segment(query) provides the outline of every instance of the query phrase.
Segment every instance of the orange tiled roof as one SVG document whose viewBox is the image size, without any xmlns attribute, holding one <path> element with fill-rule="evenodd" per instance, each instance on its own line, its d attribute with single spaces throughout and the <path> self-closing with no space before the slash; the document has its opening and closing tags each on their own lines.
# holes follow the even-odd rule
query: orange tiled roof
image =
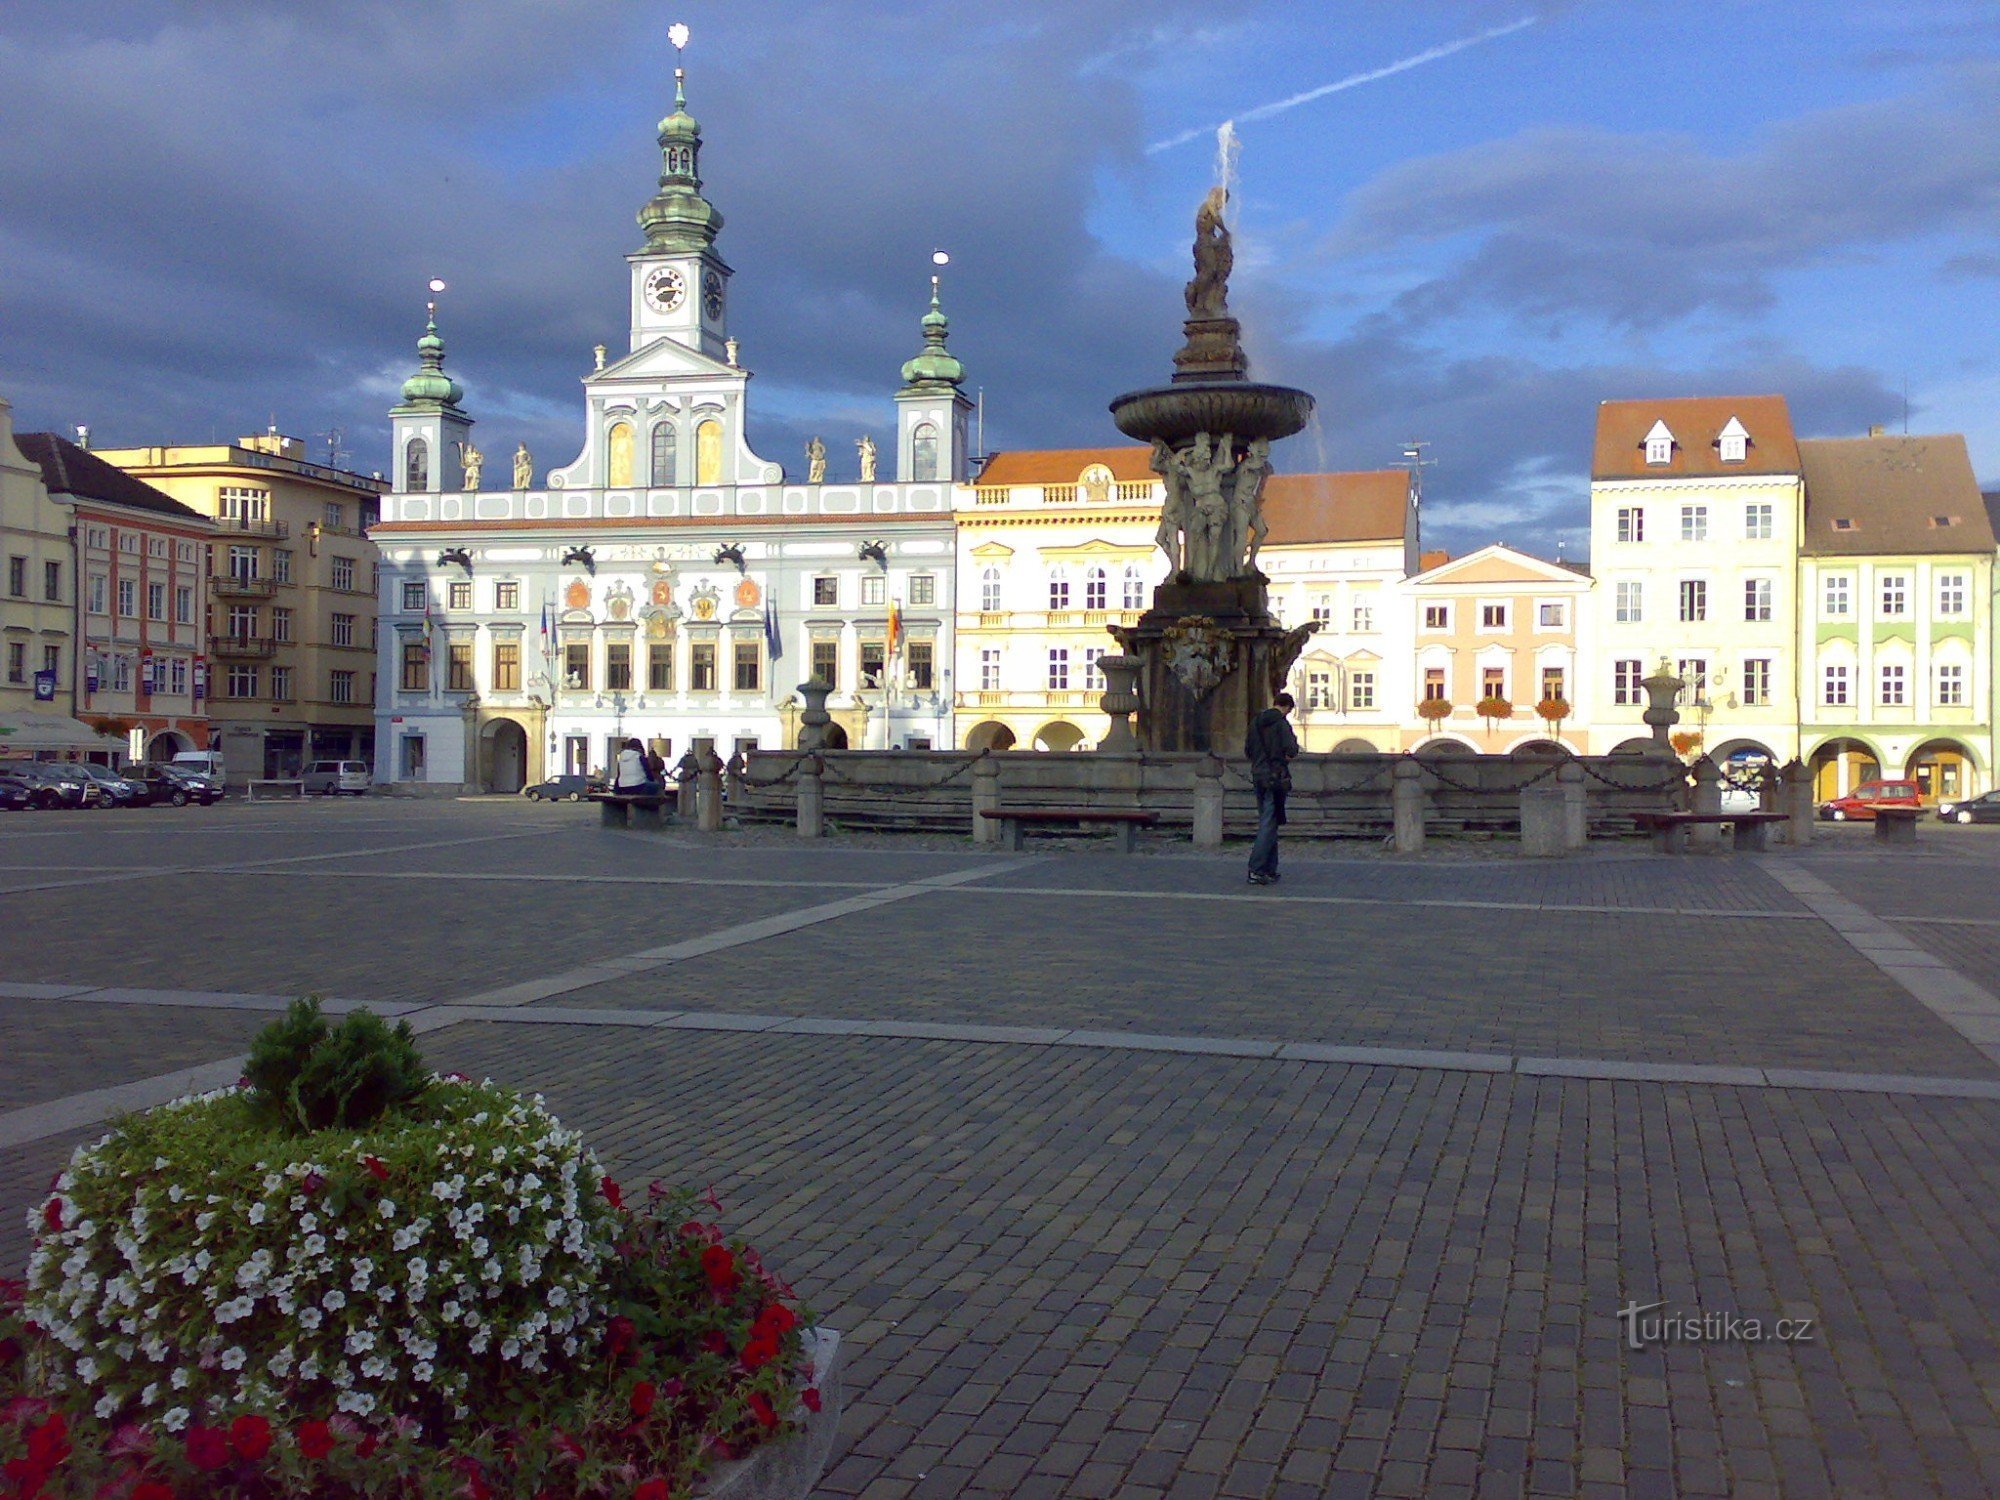
<svg viewBox="0 0 2000 1500">
<path fill-rule="evenodd" d="M 1263 502 L 1268 531 L 1265 546 L 1298 545 L 1403 539 L 1408 515 L 1408 473 L 1401 469 L 1316 474 L 1273 474 L 1267 482 Z"/>
<path fill-rule="evenodd" d="M 1593 479 L 1650 479 L 1799 473 L 1799 450 L 1783 395 L 1603 401 L 1599 405 L 1592 473 Z M 1745 461 L 1724 463 L 1719 457 L 1718 436 L 1733 416 L 1749 435 Z M 1645 438 L 1656 422 L 1663 422 L 1676 439 L 1671 462 L 1661 465 L 1646 463 Z"/>
<path fill-rule="evenodd" d="M 1094 464 L 1106 465 L 1117 482 L 1151 482 L 1158 479 L 1150 467 L 1151 449 L 1130 444 L 1113 448 L 1057 450 L 1008 450 L 990 455 L 973 484 L 984 487 L 1075 484 L 1084 469 Z"/>
</svg>

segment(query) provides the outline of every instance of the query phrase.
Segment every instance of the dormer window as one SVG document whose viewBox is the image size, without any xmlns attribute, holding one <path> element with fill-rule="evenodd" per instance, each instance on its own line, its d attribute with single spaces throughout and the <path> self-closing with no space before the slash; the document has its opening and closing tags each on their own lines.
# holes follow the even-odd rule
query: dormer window
<svg viewBox="0 0 2000 1500">
<path fill-rule="evenodd" d="M 1733 416 L 1720 432 L 1717 440 L 1720 461 L 1727 463 L 1746 462 L 1749 435 L 1738 419 Z"/>
<path fill-rule="evenodd" d="M 1675 441 L 1674 436 L 1662 421 L 1657 421 L 1645 437 L 1646 461 L 1649 465 L 1663 465 L 1671 463 Z"/>
</svg>

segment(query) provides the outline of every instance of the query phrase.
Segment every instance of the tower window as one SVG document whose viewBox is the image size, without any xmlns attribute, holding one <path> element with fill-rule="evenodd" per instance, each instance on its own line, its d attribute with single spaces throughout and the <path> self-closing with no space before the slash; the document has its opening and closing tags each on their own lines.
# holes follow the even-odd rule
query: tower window
<svg viewBox="0 0 2000 1500">
<path fill-rule="evenodd" d="M 629 423 L 620 421 L 612 424 L 607 433 L 607 485 L 614 487 L 628 486 L 632 483 L 633 457 L 633 429 Z"/>
<path fill-rule="evenodd" d="M 673 423 L 667 419 L 656 424 L 652 430 L 651 447 L 651 483 L 657 487 L 669 487 L 677 483 L 677 436 Z"/>
<path fill-rule="evenodd" d="M 938 434 L 934 424 L 926 422 L 917 425 L 912 432 L 912 479 L 917 482 L 934 481 L 938 478 Z"/>
<path fill-rule="evenodd" d="M 722 428 L 719 421 L 708 419 L 699 423 L 695 429 L 696 461 L 696 483 L 700 485 L 714 485 L 722 482 Z"/>
<path fill-rule="evenodd" d="M 428 490 L 428 445 L 425 438 L 418 436 L 411 439 L 406 448 L 406 469 L 405 490 L 410 493 Z"/>
</svg>

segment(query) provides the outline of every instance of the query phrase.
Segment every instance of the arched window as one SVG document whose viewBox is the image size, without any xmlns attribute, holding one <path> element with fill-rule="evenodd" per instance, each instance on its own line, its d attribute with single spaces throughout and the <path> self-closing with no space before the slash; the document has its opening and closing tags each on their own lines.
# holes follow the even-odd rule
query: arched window
<svg viewBox="0 0 2000 1500">
<path fill-rule="evenodd" d="M 652 430 L 651 451 L 651 482 L 656 487 L 670 487 L 677 483 L 677 436 L 672 420 L 661 420 Z"/>
<path fill-rule="evenodd" d="M 714 485 L 722 482 L 722 427 L 719 421 L 708 419 L 699 423 L 695 430 L 696 464 L 696 483 L 700 485 Z"/>
<path fill-rule="evenodd" d="M 912 432 L 912 479 L 919 482 L 934 481 L 938 478 L 938 437 L 936 427 L 927 421 L 916 426 Z"/>
<path fill-rule="evenodd" d="M 1137 565 L 1128 565 L 1124 571 L 1122 609 L 1129 611 L 1145 609 L 1143 577 Z"/>
<path fill-rule="evenodd" d="M 1070 604 L 1070 585 L 1066 572 L 1059 568 L 1051 572 L 1049 583 L 1049 610 L 1054 611 L 1068 610 Z"/>
<path fill-rule="evenodd" d="M 633 429 L 629 423 L 620 420 L 611 426 L 608 433 L 607 485 L 611 487 L 630 486 L 633 478 Z"/>
<path fill-rule="evenodd" d="M 412 438 L 406 447 L 406 467 L 405 490 L 410 493 L 428 490 L 428 444 L 425 438 L 418 436 Z"/>
<path fill-rule="evenodd" d="M 1086 574 L 1084 608 L 1090 611 L 1102 611 L 1108 608 L 1108 581 L 1106 572 L 1102 567 L 1092 566 Z"/>
<path fill-rule="evenodd" d="M 1001 610 L 1002 586 L 1000 569 L 988 566 L 981 575 L 980 608 L 982 612 L 993 613 Z"/>
</svg>

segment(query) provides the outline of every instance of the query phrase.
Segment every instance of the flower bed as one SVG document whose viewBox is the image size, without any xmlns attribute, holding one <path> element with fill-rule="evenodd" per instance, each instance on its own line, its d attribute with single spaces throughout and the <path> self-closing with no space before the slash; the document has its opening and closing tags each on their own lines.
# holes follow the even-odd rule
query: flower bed
<svg viewBox="0 0 2000 1500">
<path fill-rule="evenodd" d="M 584 1144 L 534 1100 L 492 1085 L 424 1075 L 386 1092 L 405 1096 L 363 1128 L 310 1122 L 342 1115 L 313 1107 L 309 1089 L 238 1086 L 138 1115 L 77 1154 L 29 1219 L 34 1242 L 26 1284 L 0 1285 L 0 1466 L 7 1494 L 165 1500 L 169 1496 L 684 1496 L 707 1471 L 793 1430 L 822 1404 L 794 1296 L 746 1246 L 725 1236 L 698 1199 L 654 1185 L 630 1205 Z"/>
</svg>

